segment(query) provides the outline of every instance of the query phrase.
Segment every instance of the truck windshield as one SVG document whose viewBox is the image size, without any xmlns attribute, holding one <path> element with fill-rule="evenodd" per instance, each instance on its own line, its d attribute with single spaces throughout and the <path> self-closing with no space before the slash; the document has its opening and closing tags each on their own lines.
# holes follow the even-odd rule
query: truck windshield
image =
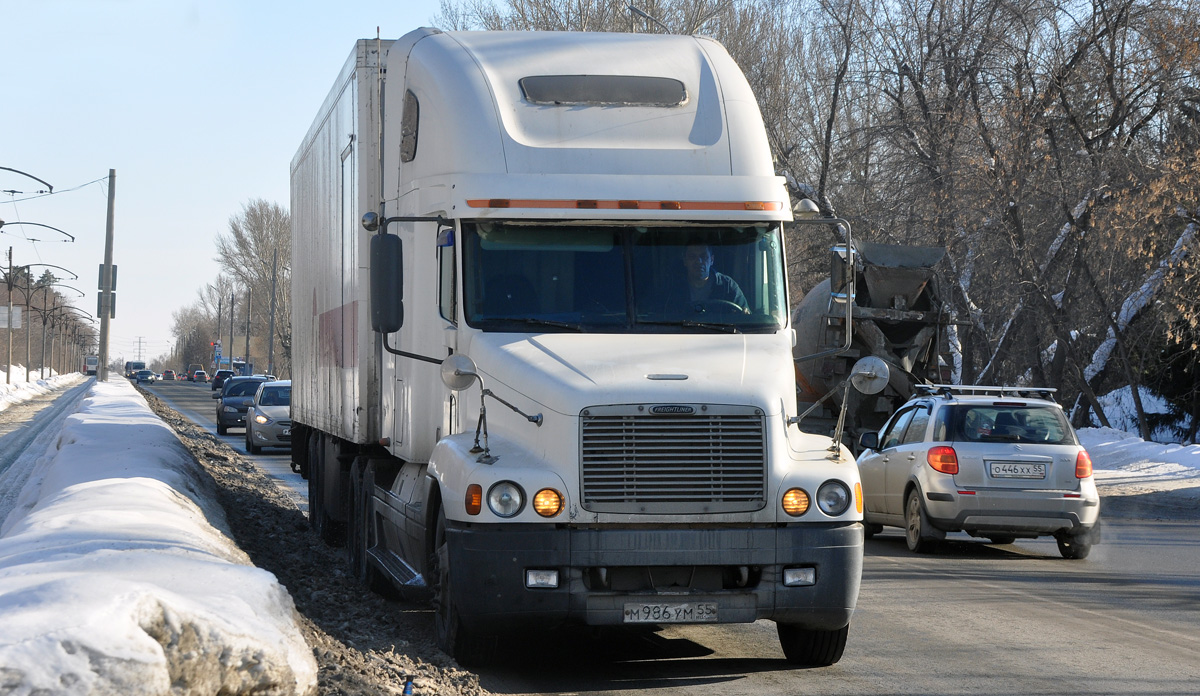
<svg viewBox="0 0 1200 696">
<path fill-rule="evenodd" d="M 773 332 L 785 325 L 787 308 L 780 229 L 778 223 L 740 226 L 647 226 L 480 223 L 463 224 L 464 312 L 468 324 L 486 331 L 689 332 Z"/>
</svg>

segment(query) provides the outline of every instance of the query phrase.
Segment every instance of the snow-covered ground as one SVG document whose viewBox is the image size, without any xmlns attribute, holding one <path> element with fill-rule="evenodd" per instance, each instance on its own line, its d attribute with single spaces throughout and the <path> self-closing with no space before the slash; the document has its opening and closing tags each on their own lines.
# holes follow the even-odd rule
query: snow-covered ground
<svg viewBox="0 0 1200 696">
<path fill-rule="evenodd" d="M 65 379 L 72 381 L 81 377 L 77 372 L 70 375 L 59 376 L 51 370 L 47 370 L 47 379 L 41 379 L 39 372 L 35 370 L 32 376 L 32 381 L 27 381 L 29 376 L 24 366 L 14 365 L 12 369 L 11 378 L 7 377 L 4 370 L 0 368 L 0 412 L 6 409 L 11 405 L 32 399 L 35 395 L 48 393 L 63 384 Z"/>
<path fill-rule="evenodd" d="M 316 688 L 316 664 L 295 623 L 292 599 L 272 575 L 253 567 L 231 539 L 207 479 L 198 476 L 195 463 L 169 427 L 153 414 L 131 384 L 120 378 L 94 385 L 78 411 L 50 427 L 51 433 L 0 475 L 0 691 L 6 694 L 122 693 L 159 695 L 183 684 L 187 692 L 253 691 L 257 686 L 270 693 L 307 693 Z M 1149 443 L 1116 429 L 1087 428 L 1079 433 L 1092 458 L 1105 506 L 1125 498 L 1172 498 L 1175 511 L 1200 505 L 1200 447 Z M 0 407 L 28 395 L 72 385 L 81 377 L 69 375 L 3 392 Z"/>
<path fill-rule="evenodd" d="M 297 626 L 292 599 L 272 574 L 254 567 L 232 540 L 210 480 L 198 475 L 198 466 L 171 429 L 151 412 L 143 397 L 124 379 L 94 384 L 76 413 L 64 416 L 0 477 L 0 691 L 6 694 L 77 694 L 249 693 L 304 694 L 316 690 L 316 663 Z"/>
</svg>

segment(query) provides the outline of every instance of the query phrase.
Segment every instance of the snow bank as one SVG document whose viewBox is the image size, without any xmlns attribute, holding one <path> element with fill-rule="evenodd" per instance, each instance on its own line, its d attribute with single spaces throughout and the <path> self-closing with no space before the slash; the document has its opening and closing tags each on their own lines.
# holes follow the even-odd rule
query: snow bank
<svg viewBox="0 0 1200 696">
<path fill-rule="evenodd" d="M 1200 487 L 1200 445 L 1167 444 L 1143 441 L 1139 436 L 1110 428 L 1084 428 L 1077 432 L 1092 461 L 1098 486 L 1134 486 L 1133 491 L 1147 488 L 1170 489 Z"/>
<path fill-rule="evenodd" d="M 56 441 L 40 458 L 29 458 L 26 484 L 0 529 L 0 691 L 7 694 L 313 693 L 316 687 L 316 664 L 297 627 L 292 599 L 272 574 L 254 567 L 231 539 L 211 485 L 171 429 L 156 416 L 130 384 L 121 379 L 95 385 L 78 413 L 68 416 Z M 20 465 L 19 461 L 0 480 L 0 489 Z"/>
<path fill-rule="evenodd" d="M 14 404 L 30 400 L 36 395 L 51 392 L 55 387 L 83 379 L 82 375 L 78 373 L 72 373 L 65 375 L 58 375 L 48 370 L 49 376 L 45 379 L 36 379 L 27 382 L 27 373 L 25 367 L 15 364 L 12 368 L 11 379 L 8 379 L 5 371 L 0 368 L 0 412 Z"/>
</svg>

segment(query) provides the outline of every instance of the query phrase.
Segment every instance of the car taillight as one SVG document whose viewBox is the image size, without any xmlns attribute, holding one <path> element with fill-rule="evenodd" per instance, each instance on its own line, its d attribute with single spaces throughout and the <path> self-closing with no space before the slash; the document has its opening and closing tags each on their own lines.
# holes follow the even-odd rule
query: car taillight
<svg viewBox="0 0 1200 696">
<path fill-rule="evenodd" d="M 1093 466 L 1090 457 L 1086 451 L 1081 449 L 1078 454 L 1076 461 L 1075 474 L 1077 478 L 1081 479 L 1090 477 L 1093 473 Z"/>
<path fill-rule="evenodd" d="M 949 446 L 937 446 L 930 449 L 927 454 L 927 460 L 929 464 L 934 470 L 951 475 L 957 474 L 959 469 L 955 450 Z"/>
</svg>

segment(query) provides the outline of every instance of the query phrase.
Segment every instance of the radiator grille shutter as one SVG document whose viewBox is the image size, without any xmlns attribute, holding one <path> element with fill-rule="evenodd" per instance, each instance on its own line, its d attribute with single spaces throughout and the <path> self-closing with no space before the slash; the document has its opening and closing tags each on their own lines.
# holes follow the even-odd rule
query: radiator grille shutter
<svg viewBox="0 0 1200 696">
<path fill-rule="evenodd" d="M 677 411 L 691 409 L 692 413 L 654 414 L 658 405 L 590 407 L 581 413 L 581 472 L 583 508 L 595 512 L 686 514 L 751 511 L 761 509 L 765 503 L 766 465 L 764 414 L 756 408 L 709 405 L 673 405 L 666 410 Z"/>
</svg>

